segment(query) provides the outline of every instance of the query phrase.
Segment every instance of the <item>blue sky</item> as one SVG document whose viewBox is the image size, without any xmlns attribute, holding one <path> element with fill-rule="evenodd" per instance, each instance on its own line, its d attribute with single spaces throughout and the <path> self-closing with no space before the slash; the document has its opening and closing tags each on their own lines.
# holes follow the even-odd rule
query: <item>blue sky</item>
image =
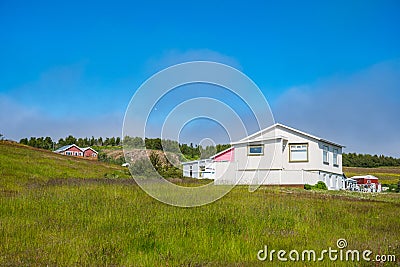
<svg viewBox="0 0 400 267">
<path fill-rule="evenodd" d="M 258 85 L 269 102 L 277 121 L 346 145 L 347 151 L 400 156 L 399 120 L 400 106 L 400 5 L 398 1 L 282 1 L 160 1 L 108 1 L 65 2 L 49 1 L 0 1 L 0 131 L 5 137 L 18 140 L 22 137 L 49 135 L 56 138 L 72 134 L 78 136 L 116 136 L 121 134 L 123 115 L 130 99 L 135 91 L 148 77 L 170 65 L 191 60 L 212 60 L 230 65 L 244 72 Z"/>
</svg>

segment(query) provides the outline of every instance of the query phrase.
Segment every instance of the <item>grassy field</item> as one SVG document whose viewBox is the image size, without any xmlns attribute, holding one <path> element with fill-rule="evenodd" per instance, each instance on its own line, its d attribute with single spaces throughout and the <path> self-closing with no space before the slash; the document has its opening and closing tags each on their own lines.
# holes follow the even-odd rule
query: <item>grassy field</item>
<svg viewBox="0 0 400 267">
<path fill-rule="evenodd" d="M 348 249 L 371 250 L 375 254 L 397 255 L 397 263 L 388 263 L 384 266 L 398 266 L 400 255 L 400 194 L 388 193 L 376 194 L 324 191 L 308 191 L 300 189 L 273 187 L 263 187 L 250 194 L 247 187 L 236 187 L 227 196 L 212 204 L 195 208 L 177 208 L 160 203 L 147 195 L 129 179 L 124 178 L 124 169 L 115 166 L 77 159 L 68 158 L 3 142 L 0 146 L 1 172 L 6 178 L 1 177 L 0 212 L 0 266 L 74 266 L 78 265 L 101 266 L 111 265 L 124 266 L 241 266 L 286 265 L 275 258 L 274 262 L 259 262 L 256 253 L 266 245 L 271 249 L 299 250 L 312 249 L 319 252 L 330 247 L 336 249 L 336 239 L 345 238 L 348 243 Z M 371 262 L 336 262 L 340 266 L 376 266 Z M 333 266 L 327 258 L 314 265 Z M 103 177 L 113 174 L 119 175 L 120 179 Z M 310 262 L 296 262 L 298 266 L 310 265 Z"/>
<path fill-rule="evenodd" d="M 6 141 L 0 141 L 0 192 L 5 191 L 17 191 L 30 185 L 44 184 L 51 179 L 80 178 L 82 179 L 93 178 L 130 178 L 130 175 L 125 168 L 115 165 L 111 165 L 95 161 L 72 157 L 66 157 L 46 150 L 38 149 Z"/>
</svg>

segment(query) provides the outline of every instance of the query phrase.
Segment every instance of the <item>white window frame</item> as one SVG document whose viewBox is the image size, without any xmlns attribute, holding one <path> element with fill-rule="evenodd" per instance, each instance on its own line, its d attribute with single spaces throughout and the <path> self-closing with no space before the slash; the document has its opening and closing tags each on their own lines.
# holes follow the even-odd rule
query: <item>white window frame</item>
<svg viewBox="0 0 400 267">
<path fill-rule="evenodd" d="M 289 162 L 308 162 L 309 160 L 309 144 L 307 143 L 290 143 L 289 146 Z M 292 154 L 292 150 L 294 147 L 294 150 L 304 150 L 304 146 L 306 150 L 306 159 L 293 159 Z"/>
<path fill-rule="evenodd" d="M 336 168 L 337 167 L 339 166 L 338 161 L 338 150 L 339 149 L 335 148 L 333 150 L 333 164 Z"/>
<path fill-rule="evenodd" d="M 252 145 L 248 145 L 248 155 L 251 156 L 257 156 L 264 155 L 264 145 L 262 144 L 256 144 Z M 257 153 L 251 152 L 251 148 L 256 148 L 254 147 L 259 147 L 261 148 L 261 152 L 259 153 Z"/>
<path fill-rule="evenodd" d="M 325 164 L 329 164 L 329 146 L 327 145 L 323 145 L 323 163 Z M 326 155 L 326 160 L 325 158 Z"/>
</svg>

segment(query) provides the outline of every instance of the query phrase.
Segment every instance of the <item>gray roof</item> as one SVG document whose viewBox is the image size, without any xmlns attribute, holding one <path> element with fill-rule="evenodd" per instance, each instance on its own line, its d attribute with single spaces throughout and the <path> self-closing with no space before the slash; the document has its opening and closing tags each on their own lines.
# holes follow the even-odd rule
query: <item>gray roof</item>
<svg viewBox="0 0 400 267">
<path fill-rule="evenodd" d="M 70 144 L 72 145 L 68 145 L 61 147 L 53 152 L 57 152 L 56 153 L 62 152 L 66 150 L 67 150 L 72 147 L 76 147 L 80 150 L 82 151 L 82 149 L 76 145 L 74 144 Z"/>
</svg>

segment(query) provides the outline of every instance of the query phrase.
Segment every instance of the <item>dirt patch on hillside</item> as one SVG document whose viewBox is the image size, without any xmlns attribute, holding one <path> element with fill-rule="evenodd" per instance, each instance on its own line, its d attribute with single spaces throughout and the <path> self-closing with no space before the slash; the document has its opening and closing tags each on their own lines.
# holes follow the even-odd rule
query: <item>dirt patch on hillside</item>
<svg viewBox="0 0 400 267">
<path fill-rule="evenodd" d="M 135 163 L 138 160 L 142 159 L 147 158 L 153 153 L 157 154 L 162 164 L 166 164 L 168 160 L 171 164 L 175 165 L 180 164 L 179 156 L 175 154 L 170 152 L 166 152 L 158 150 L 131 149 L 133 150 L 131 150 L 126 152 L 126 155 L 125 160 L 131 164 Z M 103 152 L 108 156 L 114 159 L 117 159 L 124 156 L 122 149 L 110 149 L 109 150 L 105 150 L 101 151 Z"/>
</svg>

